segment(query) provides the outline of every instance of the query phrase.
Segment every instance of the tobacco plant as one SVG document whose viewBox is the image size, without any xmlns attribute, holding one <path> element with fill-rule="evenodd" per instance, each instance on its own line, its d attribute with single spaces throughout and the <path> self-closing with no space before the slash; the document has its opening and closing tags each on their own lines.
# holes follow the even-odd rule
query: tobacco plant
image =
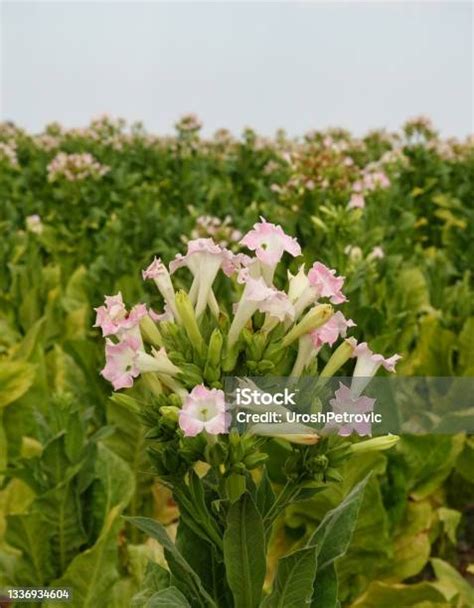
<svg viewBox="0 0 474 608">
<path fill-rule="evenodd" d="M 388 449 L 396 443 L 398 437 L 380 437 L 356 444 L 333 434 L 323 437 L 311 426 L 283 424 L 279 431 L 260 423 L 241 433 L 230 425 L 232 416 L 224 391 L 224 376 L 299 376 L 318 373 L 328 379 L 352 358 L 356 359 L 348 401 L 357 412 L 364 400 L 360 393 L 380 367 L 393 371 L 399 355 L 387 359 L 351 338 L 344 339 L 321 366 L 320 351 L 332 348 L 354 323 L 333 307 L 344 303 L 343 278 L 317 261 L 306 274 L 303 265 L 294 276 L 289 273 L 287 290 L 277 290 L 278 264 L 285 252 L 296 258 L 302 253 L 298 242 L 278 227 L 263 220 L 240 240 L 255 255 L 235 254 L 209 239 L 190 240 L 186 256 L 178 255 L 169 266 L 172 274 L 186 267 L 193 277 L 190 289 L 175 291 L 168 268 L 156 257 L 143 273 L 143 278 L 154 280 L 164 302 L 164 312 L 158 313 L 139 303 L 128 312 L 120 294 L 105 298 L 105 305 L 97 308 L 96 324 L 106 338 L 106 364 L 101 374 L 117 389 L 132 388 L 139 376 L 141 385 L 117 400 L 135 404 L 149 430 L 151 460 L 160 482 L 170 488 L 181 513 L 175 543 L 158 522 L 141 517 L 129 520 L 161 544 L 169 571 L 150 565 L 150 588 L 135 599 L 135 605 L 157 605 L 166 601 L 181 606 L 232 606 L 250 608 L 260 606 L 331 606 L 337 603 L 337 577 L 333 562 L 347 551 L 367 478 L 355 487 L 334 511 L 329 512 L 314 533 L 301 548 L 281 558 L 275 574 L 265 583 L 268 549 L 276 523 L 286 508 L 341 480 L 340 466 L 356 452 Z M 220 271 L 228 278 L 221 277 L 240 296 L 231 310 L 219 304 L 219 293 L 213 289 Z M 275 491 L 269 474 L 275 446 L 284 452 L 282 463 L 283 482 Z M 368 430 L 344 424 L 338 435 L 367 434 Z"/>
</svg>

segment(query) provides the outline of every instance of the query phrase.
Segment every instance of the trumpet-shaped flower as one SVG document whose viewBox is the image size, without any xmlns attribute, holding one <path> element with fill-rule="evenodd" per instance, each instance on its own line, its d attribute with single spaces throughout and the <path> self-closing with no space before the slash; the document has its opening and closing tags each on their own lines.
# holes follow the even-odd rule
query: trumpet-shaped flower
<svg viewBox="0 0 474 608">
<path fill-rule="evenodd" d="M 151 264 L 146 269 L 142 271 L 142 276 L 144 280 L 148 279 L 152 279 L 155 283 L 169 309 L 177 320 L 178 318 L 175 300 L 175 292 L 171 280 L 170 274 L 166 266 L 162 263 L 161 259 L 155 257 Z"/>
<path fill-rule="evenodd" d="M 193 437 L 203 431 L 213 435 L 227 433 L 231 418 L 230 414 L 226 412 L 226 408 L 224 392 L 218 389 L 209 389 L 202 384 L 194 387 L 190 394 L 186 397 L 182 408 L 179 414 L 179 425 L 186 436 Z"/>
<path fill-rule="evenodd" d="M 388 358 L 384 358 L 383 355 L 375 353 L 369 348 L 366 342 L 356 345 L 351 356 L 357 358 L 355 367 L 352 375 L 353 377 L 351 390 L 359 395 L 373 376 L 377 373 L 378 369 L 382 366 L 389 372 L 394 372 L 396 363 L 401 359 L 401 355 L 395 354 Z"/>
<path fill-rule="evenodd" d="M 338 434 L 342 436 L 348 436 L 355 432 L 361 436 L 370 435 L 372 430 L 370 421 L 364 420 L 356 421 L 355 416 L 372 412 L 375 404 L 376 400 L 365 396 L 359 396 L 353 393 L 351 389 L 340 382 L 339 389 L 335 391 L 335 398 L 330 400 L 330 404 L 335 414 L 343 415 L 346 414 L 353 415 L 353 419 L 342 425 L 338 430 Z M 324 428 L 328 430 L 336 426 L 336 422 L 330 422 Z"/>
<path fill-rule="evenodd" d="M 194 277 L 193 284 L 190 291 L 190 297 L 193 304 L 196 304 L 196 314 L 198 317 L 204 312 L 209 300 L 211 297 L 212 286 L 219 270 L 222 268 L 226 274 L 231 274 L 235 271 L 235 267 L 233 263 L 233 253 L 216 244 L 211 238 L 200 238 L 189 241 L 186 255 L 178 254 L 175 259 L 171 262 L 170 267 L 171 273 L 184 266 L 188 267 Z"/>
<path fill-rule="evenodd" d="M 255 224 L 253 228 L 241 239 L 240 243 L 255 252 L 257 258 L 265 268 L 266 272 L 263 273 L 267 282 L 271 283 L 274 271 L 276 266 L 282 257 L 285 251 L 289 253 L 294 257 L 301 255 L 301 248 L 296 239 L 285 234 L 281 226 L 270 223 L 261 217 L 261 222 Z"/>
<path fill-rule="evenodd" d="M 320 262 L 316 262 L 308 273 L 308 278 L 310 283 L 316 290 L 318 294 L 318 297 L 326 297 L 330 299 L 331 303 L 336 304 L 340 304 L 346 301 L 346 297 L 342 294 L 341 290 L 344 283 L 344 277 L 340 276 L 336 276 L 336 270 L 330 269 Z"/>
<path fill-rule="evenodd" d="M 100 327 L 102 331 L 102 336 L 116 335 L 120 337 L 137 327 L 141 319 L 148 314 L 145 304 L 139 304 L 133 307 L 128 314 L 120 291 L 119 293 L 113 296 L 105 296 L 105 305 L 95 308 L 96 314 L 96 321 L 93 327 Z"/>
<path fill-rule="evenodd" d="M 168 304 L 166 302 L 162 313 L 156 313 L 153 309 L 149 308 L 149 315 L 152 321 L 160 323 L 161 322 L 172 322 L 175 318 Z"/>
<path fill-rule="evenodd" d="M 336 276 L 336 271 L 330 269 L 320 262 L 316 262 L 310 270 L 307 276 L 304 271 L 304 267 L 300 267 L 299 271 L 296 276 L 290 278 L 289 296 L 291 301 L 294 302 L 296 319 L 300 316 L 307 307 L 315 303 L 322 297 L 329 298 L 330 302 L 334 304 L 340 304 L 348 300 L 341 291 L 344 281 L 344 277 L 340 276 Z"/>
<path fill-rule="evenodd" d="M 248 268 L 245 268 L 240 271 L 238 278 L 238 282 L 246 284 L 240 300 L 236 307 L 233 321 L 229 330 L 228 339 L 229 346 L 235 344 L 243 328 L 257 310 L 268 314 L 280 320 L 287 318 L 294 318 L 294 310 L 292 305 L 289 301 L 287 294 L 267 285 L 262 277 L 256 278 L 252 277 Z"/>
<path fill-rule="evenodd" d="M 375 353 L 369 348 L 366 342 L 364 342 L 357 345 L 354 350 L 352 357 L 358 357 L 354 371 L 353 376 L 366 377 L 372 377 L 382 365 L 388 372 L 394 372 L 396 363 L 401 359 L 400 355 L 396 354 L 388 358 L 384 358 L 383 355 Z"/>
<path fill-rule="evenodd" d="M 309 280 L 305 272 L 305 266 L 306 265 L 302 264 L 299 269 L 297 275 L 292 275 L 290 271 L 288 271 L 288 281 L 289 285 L 288 292 L 288 296 L 291 302 L 295 303 L 298 299 L 307 289 L 310 285 Z"/>
<path fill-rule="evenodd" d="M 341 311 L 337 311 L 325 324 L 311 332 L 312 343 L 315 348 L 320 348 L 325 344 L 332 346 L 337 340 L 340 337 L 346 337 L 347 329 L 356 325 L 351 319 L 346 319 Z"/>
<path fill-rule="evenodd" d="M 122 388 L 130 388 L 133 384 L 134 379 L 142 373 L 155 372 L 172 376 L 177 374 L 180 370 L 169 359 L 163 348 L 158 351 L 153 350 L 153 355 L 147 354 L 141 347 L 141 342 L 133 336 L 127 336 L 122 340 L 115 344 L 109 339 L 106 340 L 106 364 L 101 373 L 104 378 L 112 383 L 114 390 L 118 390 Z"/>
</svg>

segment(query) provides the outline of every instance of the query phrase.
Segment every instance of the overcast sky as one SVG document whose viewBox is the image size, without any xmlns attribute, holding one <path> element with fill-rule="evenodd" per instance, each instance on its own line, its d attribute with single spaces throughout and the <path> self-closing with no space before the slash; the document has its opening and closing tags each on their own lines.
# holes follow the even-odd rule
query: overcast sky
<svg viewBox="0 0 474 608">
<path fill-rule="evenodd" d="M 31 2 L 3 0 L 1 8 L 1 117 L 37 132 L 48 122 L 56 119 L 68 126 L 85 125 L 91 116 L 106 112 L 133 120 L 142 120 L 151 131 L 169 132 L 179 115 L 192 111 L 201 117 L 208 133 L 224 126 L 237 133 L 247 124 L 268 135 L 283 126 L 290 134 L 300 134 L 313 128 L 341 125 L 359 133 L 375 127 L 397 128 L 407 117 L 422 113 L 430 115 L 444 134 L 465 135 L 473 131 L 473 7 L 470 2 L 418 3 L 246 3 Z"/>
</svg>

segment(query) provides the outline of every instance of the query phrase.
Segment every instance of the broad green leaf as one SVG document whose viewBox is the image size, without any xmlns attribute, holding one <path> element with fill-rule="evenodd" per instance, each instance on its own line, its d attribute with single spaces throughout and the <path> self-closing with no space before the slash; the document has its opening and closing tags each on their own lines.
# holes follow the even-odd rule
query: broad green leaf
<svg viewBox="0 0 474 608">
<path fill-rule="evenodd" d="M 169 587 L 169 588 L 158 592 L 151 596 L 145 605 L 145 608 L 192 608 L 183 594 L 175 587 Z"/>
<path fill-rule="evenodd" d="M 15 566 L 15 583 L 20 586 L 42 586 L 47 584 L 55 574 L 52 558 L 51 547 L 51 535 L 44 519 L 39 513 L 26 513 L 26 514 L 7 515 L 6 542 L 23 553 Z"/>
<path fill-rule="evenodd" d="M 314 584 L 314 593 L 313 600 L 311 604 L 311 608 L 337 608 L 338 604 L 338 580 L 334 562 L 322 570 L 317 572 Z"/>
<path fill-rule="evenodd" d="M 87 292 L 87 270 L 83 265 L 77 267 L 70 277 L 66 286 L 65 293 L 62 299 L 62 305 L 67 312 L 71 312 L 85 306 L 89 307 L 91 310 L 89 299 Z"/>
<path fill-rule="evenodd" d="M 120 506 L 116 506 L 108 515 L 100 536 L 95 544 L 90 548 L 76 555 L 69 565 L 65 573 L 50 585 L 56 587 L 68 587 L 73 589 L 73 596 L 69 606 L 73 608 L 95 608 L 101 605 L 106 605 L 106 601 L 113 584 L 118 580 L 117 559 L 117 548 L 118 536 L 121 525 L 119 517 L 120 511 Z M 54 608 L 55 602 L 45 603 L 45 608 Z"/>
<path fill-rule="evenodd" d="M 126 517 L 125 519 L 159 542 L 164 549 L 166 558 L 171 572 L 180 583 L 182 587 L 187 589 L 189 593 L 189 599 L 193 598 L 196 606 L 211 607 L 215 608 L 215 603 L 205 590 L 199 577 L 184 558 L 178 550 L 176 546 L 169 537 L 163 525 L 156 521 L 149 518 L 139 517 Z"/>
<path fill-rule="evenodd" d="M 427 496 L 437 489 L 450 473 L 464 445 L 464 437 L 460 435 L 451 436 L 447 435 L 434 435 L 416 436 L 404 435 L 401 439 L 397 448 L 403 456 L 408 467 L 411 496 L 419 500 Z"/>
<path fill-rule="evenodd" d="M 131 608 L 143 608 L 150 597 L 157 592 L 170 587 L 170 572 L 158 564 L 150 561 L 148 563 L 145 577 L 141 586 L 141 590 L 132 599 Z"/>
<path fill-rule="evenodd" d="M 59 568 L 58 575 L 64 571 L 86 540 L 86 535 L 83 527 L 77 489 L 70 480 L 65 483 L 57 486 L 39 496 L 30 507 L 41 515 L 51 534 L 51 548 L 55 563 Z"/>
<path fill-rule="evenodd" d="M 38 348 L 40 348 L 43 338 L 45 322 L 44 318 L 40 319 L 29 328 L 23 340 L 16 345 L 13 354 L 13 358 L 16 360 L 29 360 Z"/>
<path fill-rule="evenodd" d="M 448 604 L 447 599 L 432 583 L 425 582 L 408 585 L 396 584 L 392 585 L 382 582 L 376 581 L 371 583 L 367 591 L 352 604 L 350 608 L 392 608 L 399 607 L 407 608 L 420 606 L 423 602 L 430 603 L 435 608 L 447 608 Z"/>
<path fill-rule="evenodd" d="M 447 329 L 442 326 L 436 314 L 432 313 L 423 317 L 420 326 L 420 333 L 416 347 L 412 353 L 401 361 L 399 373 L 406 375 L 433 376 L 450 376 L 454 374 L 453 369 L 453 354 L 455 350 L 457 341 L 456 336 L 452 331 Z"/>
<path fill-rule="evenodd" d="M 224 558 L 228 582 L 234 597 L 235 608 L 254 608 L 258 606 L 260 601 L 266 568 L 264 548 L 265 544 L 262 518 L 249 494 L 245 493 L 230 507 L 227 519 L 226 530 L 224 536 Z"/>
<path fill-rule="evenodd" d="M 437 512 L 440 520 L 443 524 L 445 532 L 450 541 L 455 545 L 457 541 L 456 535 L 458 526 L 461 520 L 462 514 L 461 512 L 454 509 L 444 507 L 440 507 Z"/>
<path fill-rule="evenodd" d="M 436 587 L 450 600 L 458 594 L 462 599 L 466 608 L 474 606 L 474 589 L 468 581 L 462 577 L 460 573 L 448 563 L 438 558 L 432 558 L 431 561 L 437 580 Z"/>
<path fill-rule="evenodd" d="M 271 594 L 261 604 L 262 608 L 300 608 L 310 603 L 313 595 L 313 583 L 316 573 L 316 567 L 317 559 L 316 557 L 317 547 L 306 547 L 290 554 L 280 559 L 278 563 L 278 567 Z"/>
<path fill-rule="evenodd" d="M 210 512 L 206 502 L 205 492 L 203 483 L 197 474 L 192 469 L 188 476 L 188 483 L 176 484 L 173 489 L 173 493 L 180 510 L 180 516 L 193 531 L 198 536 L 202 538 L 204 542 L 210 542 L 220 551 L 222 551 L 222 540 L 221 533 L 215 520 Z"/>
<path fill-rule="evenodd" d="M 30 387 L 33 383 L 35 376 L 35 365 L 22 361 L 2 361 L 0 364 L 0 408 L 6 406 L 21 397 Z"/>
<path fill-rule="evenodd" d="M 176 540 L 176 546 L 185 559 L 193 569 L 199 576 L 204 587 L 214 599 L 223 598 L 227 590 L 225 584 L 225 569 L 223 561 L 217 559 L 217 553 L 211 544 L 203 540 L 193 532 L 182 518 L 180 518 L 177 531 Z"/>
<path fill-rule="evenodd" d="M 456 464 L 456 468 L 462 476 L 462 477 L 468 481 L 472 484 L 474 484 L 474 437 L 470 437 L 466 439 L 464 447 L 457 460 Z"/>
<path fill-rule="evenodd" d="M 319 548 L 318 553 L 318 570 L 321 570 L 332 563 L 336 559 L 345 554 L 350 543 L 356 524 L 358 515 L 364 492 L 369 476 L 357 484 L 344 500 L 334 509 L 328 512 L 317 529 L 308 542 L 308 546 L 316 546 Z"/>
<path fill-rule="evenodd" d="M 100 515 L 101 522 L 113 507 L 120 505 L 122 510 L 128 504 L 134 492 L 134 479 L 130 468 L 126 462 L 107 447 L 99 443 L 96 466 L 96 473 L 100 490 L 95 492 L 94 499 L 94 505 L 96 513 Z"/>
</svg>

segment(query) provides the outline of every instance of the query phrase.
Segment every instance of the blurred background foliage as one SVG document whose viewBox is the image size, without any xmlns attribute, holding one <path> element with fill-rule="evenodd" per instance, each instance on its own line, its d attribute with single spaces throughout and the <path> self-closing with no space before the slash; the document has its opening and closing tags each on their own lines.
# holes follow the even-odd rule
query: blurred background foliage
<svg viewBox="0 0 474 608">
<path fill-rule="evenodd" d="M 101 116 L 84 129 L 65 130 L 58 124 L 49 125 L 41 135 L 31 135 L 6 122 L 0 129 L 0 585 L 35 586 L 63 585 L 75 588 L 71 606 L 129 607 L 144 578 L 148 558 L 164 563 L 160 547 L 123 523 L 120 514 L 156 516 L 172 529 L 178 513 L 166 490 L 155 484 L 146 456 L 148 440 L 132 402 L 110 397 L 110 389 L 97 372 L 103 366 L 102 341 L 93 326 L 94 308 L 102 303 L 104 295 L 122 291 L 125 302 L 145 301 L 159 311 L 161 304 L 155 291 L 141 280 L 140 272 L 155 254 L 167 262 L 192 238 L 209 236 L 237 251 L 239 238 L 261 215 L 299 238 L 307 262 L 318 259 L 346 276 L 344 313 L 356 321 L 355 336 L 382 352 L 403 354 L 398 374 L 414 376 L 474 375 L 474 332 L 472 264 L 474 259 L 474 142 L 441 139 L 429 121 L 422 117 L 407 122 L 398 133 L 372 132 L 359 139 L 340 129 L 309 133 L 297 141 L 280 132 L 269 140 L 248 129 L 239 139 L 222 129 L 211 139 L 201 139 L 199 119 L 188 115 L 177 124 L 174 137 L 150 136 L 139 123 L 128 127 L 123 121 Z M 342 605 L 367 608 L 402 606 L 474 606 L 471 584 L 474 571 L 474 442 L 462 433 L 455 436 L 406 436 L 391 452 L 355 455 L 343 470 L 343 482 L 332 485 L 312 499 L 287 510 L 272 541 L 274 558 L 303 542 L 322 519 L 370 469 L 376 471 L 367 489 L 350 550 L 337 564 Z M 290 271 L 297 272 L 299 261 L 291 262 Z"/>
</svg>

